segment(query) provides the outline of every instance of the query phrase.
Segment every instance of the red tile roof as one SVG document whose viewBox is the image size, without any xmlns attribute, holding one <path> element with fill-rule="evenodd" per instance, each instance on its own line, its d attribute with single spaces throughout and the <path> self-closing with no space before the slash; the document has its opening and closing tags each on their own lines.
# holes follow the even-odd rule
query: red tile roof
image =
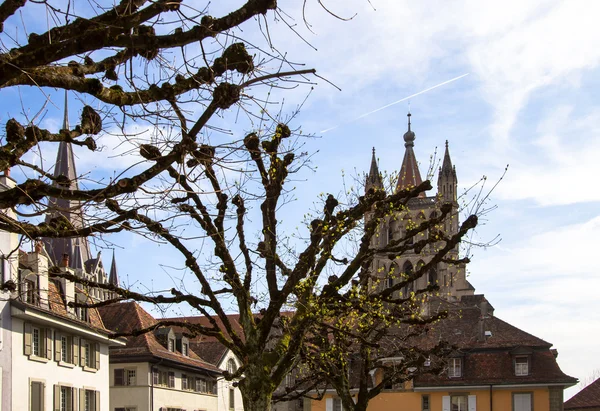
<svg viewBox="0 0 600 411">
<path fill-rule="evenodd" d="M 587 386 L 577 394 L 564 403 L 564 410 L 574 410 L 594 408 L 600 408 L 600 378 Z"/>
<path fill-rule="evenodd" d="M 222 371 L 214 365 L 206 361 L 196 354 L 193 350 L 189 350 L 187 357 L 178 352 L 172 352 L 160 343 L 154 333 L 151 331 L 141 335 L 127 337 L 127 345 L 123 348 L 110 348 L 110 355 L 111 361 L 128 360 L 132 360 L 133 355 L 142 357 L 149 356 L 159 359 L 168 360 L 176 364 L 178 363 L 183 366 L 194 367 L 215 372 Z M 120 333 L 129 333 L 136 330 L 151 327 L 158 322 L 138 304 L 134 302 L 126 302 L 113 304 L 99 308 L 100 314 L 107 328 Z"/>
</svg>

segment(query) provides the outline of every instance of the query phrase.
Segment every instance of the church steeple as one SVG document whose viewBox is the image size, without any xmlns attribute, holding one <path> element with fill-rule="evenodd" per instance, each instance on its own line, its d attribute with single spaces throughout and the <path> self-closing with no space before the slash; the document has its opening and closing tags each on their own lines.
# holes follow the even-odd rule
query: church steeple
<svg viewBox="0 0 600 411">
<path fill-rule="evenodd" d="M 439 169 L 438 182 L 438 196 L 440 196 L 444 202 L 457 202 L 457 180 L 456 171 L 452 164 L 451 158 L 450 157 L 448 141 L 445 142 L 445 152 L 443 162 L 441 168 Z"/>
<path fill-rule="evenodd" d="M 384 188 L 381 175 L 379 171 L 376 157 L 375 153 L 375 149 L 373 146 L 372 153 L 372 157 L 370 169 L 369 173 L 366 178 L 365 189 L 365 193 L 369 191 L 372 187 L 377 190 L 381 190 Z"/>
<path fill-rule="evenodd" d="M 422 183 L 422 180 L 415 155 L 413 150 L 415 137 L 415 133 L 411 129 L 411 113 L 409 112 L 407 116 L 408 118 L 408 130 L 403 136 L 405 143 L 405 152 L 404 157 L 400 171 L 396 188 L 396 192 L 415 187 Z M 418 197 L 425 197 L 425 193 L 421 192 Z"/>
<path fill-rule="evenodd" d="M 91 258 L 90 247 L 86 237 L 80 238 L 48 238 L 44 239 L 46 249 L 54 264 L 58 264 L 63 258 L 64 254 L 69 255 L 70 266 L 75 269 L 84 269 L 85 262 Z M 68 190 L 79 190 L 73 150 L 71 143 L 60 141 L 53 175 L 55 179 L 51 185 Z M 54 219 L 66 219 L 76 228 L 83 227 L 83 215 L 78 201 L 54 198 L 49 198 L 48 203 L 49 212 L 46 217 L 46 223 L 50 223 Z M 68 106 L 68 96 L 65 90 L 65 105 L 62 130 L 69 131 Z"/>
<path fill-rule="evenodd" d="M 109 279 L 109 284 L 119 287 L 119 280 L 114 250 L 113 249 L 113 254 L 110 272 Z"/>
</svg>

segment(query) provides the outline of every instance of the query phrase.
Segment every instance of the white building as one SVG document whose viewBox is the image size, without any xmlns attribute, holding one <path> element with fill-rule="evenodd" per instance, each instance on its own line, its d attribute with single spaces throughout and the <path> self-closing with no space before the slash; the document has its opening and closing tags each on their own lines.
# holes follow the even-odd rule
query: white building
<svg viewBox="0 0 600 411">
<path fill-rule="evenodd" d="M 17 234 L 0 233 L 0 252 L 2 259 L 3 291 L 0 306 L 1 335 L 0 354 L 2 397 L 1 405 L 4 410 L 108 411 L 108 345 L 123 345 L 123 342 L 108 340 L 109 331 L 104 326 L 96 309 L 73 308 L 67 305 L 72 301 L 91 302 L 86 289 L 64 279 L 50 278 L 48 257 L 41 242 L 37 243 L 33 252 L 28 253 L 20 249 Z M 14 186 L 14 181 L 5 173 L 0 179 L 0 188 L 5 189 Z M 68 267 L 68 258 L 59 271 L 74 274 L 75 270 Z"/>
<path fill-rule="evenodd" d="M 226 367 L 237 367 L 237 360 L 224 346 L 211 346 L 212 351 L 203 353 L 176 327 L 160 327 L 157 321 L 136 302 L 110 304 L 99 309 L 105 325 L 116 332 L 127 333 L 157 327 L 155 330 L 136 336 L 127 337 L 126 347 L 113 347 L 110 351 L 110 411 L 192 411 L 243 410 L 239 389 L 224 380 L 221 374 Z M 221 352 L 214 355 L 215 349 Z"/>
</svg>

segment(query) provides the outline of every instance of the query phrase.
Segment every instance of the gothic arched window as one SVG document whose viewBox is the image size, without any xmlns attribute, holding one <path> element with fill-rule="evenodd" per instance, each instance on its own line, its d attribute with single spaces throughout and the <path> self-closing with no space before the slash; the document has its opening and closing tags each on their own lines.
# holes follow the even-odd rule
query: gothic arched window
<svg viewBox="0 0 600 411">
<path fill-rule="evenodd" d="M 428 283 L 429 285 L 433 285 L 437 284 L 437 270 L 434 268 L 436 267 L 431 267 L 428 273 Z"/>
<path fill-rule="evenodd" d="M 409 262 L 408 261 L 404 264 L 403 269 L 403 278 L 406 279 L 412 277 L 413 273 L 413 265 Z M 411 282 L 404 287 L 404 296 L 407 296 L 412 290 L 413 292 L 413 287 L 412 282 Z"/>
</svg>

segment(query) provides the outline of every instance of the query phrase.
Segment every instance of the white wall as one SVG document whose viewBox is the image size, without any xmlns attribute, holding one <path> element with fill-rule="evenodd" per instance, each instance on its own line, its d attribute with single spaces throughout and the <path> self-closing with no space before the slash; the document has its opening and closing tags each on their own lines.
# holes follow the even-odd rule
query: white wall
<svg viewBox="0 0 600 411">
<path fill-rule="evenodd" d="M 13 348 L 13 366 L 12 379 L 13 391 L 12 410 L 29 410 L 29 389 L 30 379 L 45 382 L 45 402 L 46 410 L 51 410 L 53 403 L 53 388 L 55 384 L 70 385 L 77 390 L 81 388 L 100 391 L 100 411 L 109 411 L 109 395 L 108 384 L 109 378 L 108 347 L 106 343 L 100 345 L 100 368 L 95 372 L 84 371 L 82 367 L 75 365 L 71 367 L 62 366 L 53 359 L 46 362 L 36 361 L 25 355 L 23 350 L 24 342 L 23 332 L 24 328 L 24 320 L 13 317 L 12 344 Z M 78 335 L 71 331 L 71 335 Z"/>
<path fill-rule="evenodd" d="M 218 388 L 218 411 L 229 411 L 229 389 L 234 388 L 235 392 L 235 411 L 244 411 L 241 393 L 239 389 L 236 387 L 233 387 L 233 381 L 228 381 L 221 377 L 220 377 L 218 381 L 217 390 Z M 219 366 L 222 370 L 226 370 L 228 359 L 234 359 L 239 368 L 239 362 L 233 353 L 229 350 L 227 350 L 227 353 L 222 360 Z"/>
<path fill-rule="evenodd" d="M 137 411 L 157 411 L 162 407 L 180 408 L 189 411 L 199 410 L 208 411 L 217 411 L 217 395 L 195 392 L 191 390 L 182 390 L 181 379 L 183 373 L 191 378 L 202 374 L 188 371 L 183 371 L 173 368 L 162 366 L 156 368 L 162 371 L 172 371 L 175 375 L 175 387 L 171 388 L 159 385 L 152 387 L 151 365 L 147 362 L 139 363 L 118 363 L 110 364 L 110 406 L 112 411 L 117 407 L 137 407 Z M 136 369 L 136 386 L 114 386 L 114 369 Z M 153 407 L 149 405 L 153 396 Z"/>
</svg>

